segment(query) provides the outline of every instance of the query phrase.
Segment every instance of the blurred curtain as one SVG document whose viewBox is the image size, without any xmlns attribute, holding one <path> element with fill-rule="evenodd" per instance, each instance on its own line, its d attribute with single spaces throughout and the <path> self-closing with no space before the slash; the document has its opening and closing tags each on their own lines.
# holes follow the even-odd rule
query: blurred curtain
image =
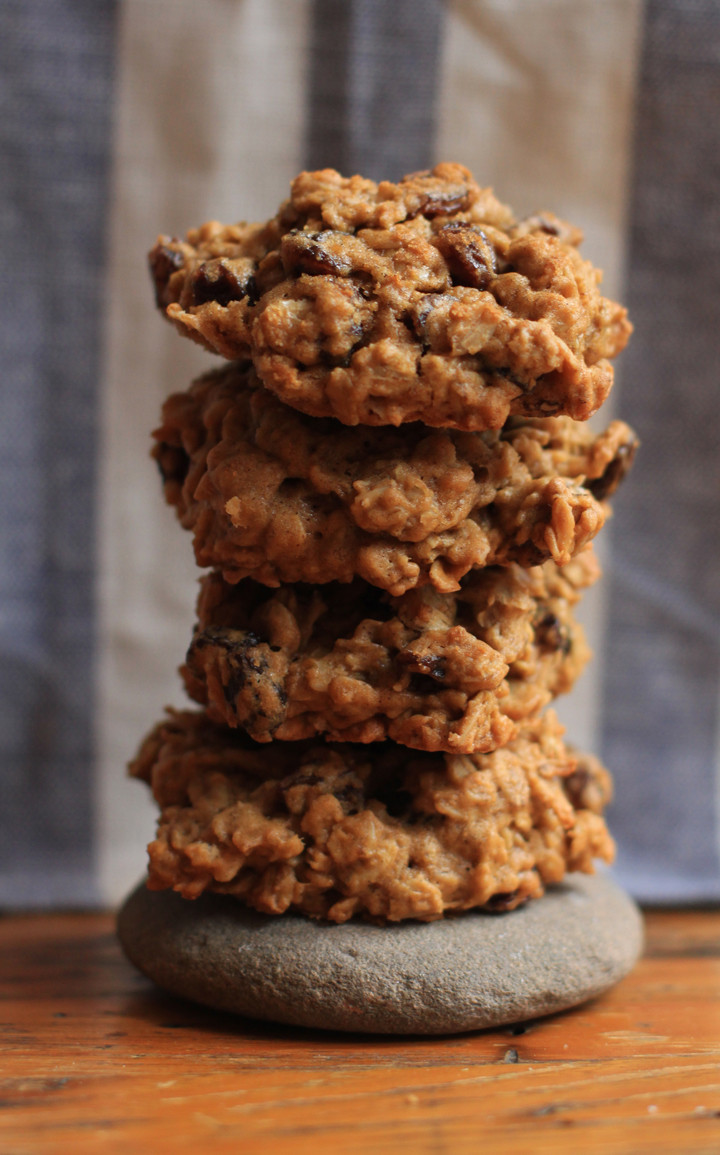
<svg viewBox="0 0 720 1155">
<path fill-rule="evenodd" d="M 561 709 L 571 737 L 605 757 L 618 785 L 610 823 L 619 845 L 617 875 L 638 897 L 662 902 L 719 899 L 720 626 L 719 437 L 715 354 L 720 276 L 720 5 L 703 0 L 289 0 L 0 0 L 0 211 L 6 290 L 0 321 L 3 349 L 0 539 L 0 824 L 0 902 L 6 907 L 115 902 L 142 872 L 154 814 L 142 788 L 124 778 L 124 764 L 166 703 L 183 703 L 176 671 L 190 637 L 196 578 L 189 541 L 163 503 L 147 448 L 163 396 L 186 385 L 208 359 L 155 315 L 144 259 L 158 232 L 180 233 L 203 220 L 270 217 L 300 168 L 327 166 L 392 179 L 444 159 L 461 161 L 521 213 L 548 207 L 585 228 L 585 253 L 605 270 L 606 291 L 627 301 L 636 329 L 606 411 L 632 422 L 643 443 L 633 473 L 615 500 L 615 518 L 601 540 L 606 579 L 582 609 L 597 660 Z"/>
</svg>

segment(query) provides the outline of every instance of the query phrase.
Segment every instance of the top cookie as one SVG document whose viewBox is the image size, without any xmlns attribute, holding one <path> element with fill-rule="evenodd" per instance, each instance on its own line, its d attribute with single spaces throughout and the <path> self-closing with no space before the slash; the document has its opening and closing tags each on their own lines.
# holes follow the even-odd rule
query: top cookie
<svg viewBox="0 0 720 1155">
<path fill-rule="evenodd" d="M 264 385 L 290 405 L 314 417 L 333 416 L 345 424 L 398 425 L 409 421 L 470 431 L 501 428 L 508 416 L 566 415 L 584 421 L 602 404 L 612 385 L 613 371 L 607 360 L 623 349 L 631 330 L 625 309 L 599 294 L 600 272 L 577 253 L 582 234 L 548 213 L 519 220 L 460 165 L 440 164 L 431 171 L 412 174 L 396 184 L 342 176 L 332 169 L 300 174 L 292 184 L 290 197 L 268 223 L 224 226 L 214 221 L 189 232 L 185 241 L 161 236 L 149 257 L 159 305 L 180 331 L 228 359 L 251 358 Z"/>
</svg>

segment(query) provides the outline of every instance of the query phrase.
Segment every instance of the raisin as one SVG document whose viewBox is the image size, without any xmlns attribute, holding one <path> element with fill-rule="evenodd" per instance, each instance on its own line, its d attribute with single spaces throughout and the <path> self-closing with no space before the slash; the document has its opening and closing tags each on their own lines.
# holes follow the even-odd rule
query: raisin
<svg viewBox="0 0 720 1155">
<path fill-rule="evenodd" d="M 468 189 L 464 186 L 459 185 L 443 191 L 428 190 L 419 200 L 408 214 L 408 219 L 421 215 L 429 219 L 444 215 L 451 215 L 468 208 Z"/>
<path fill-rule="evenodd" d="M 436 681 L 443 681 L 447 675 L 447 668 L 445 659 L 440 655 L 418 655 L 413 653 L 401 652 L 398 656 L 398 661 L 411 669 L 415 675 L 431 678 Z"/>
<path fill-rule="evenodd" d="M 324 240 L 333 234 L 322 232 L 313 234 L 300 231 L 294 231 L 282 237 L 281 256 L 286 273 L 290 276 L 302 274 L 347 276 L 351 270 L 351 264 L 339 255 L 331 253 L 323 245 Z"/>
<path fill-rule="evenodd" d="M 535 622 L 535 636 L 537 644 L 543 649 L 557 651 L 565 654 L 569 654 L 572 644 L 571 638 L 568 628 L 562 624 L 555 614 L 548 611 Z"/>
<path fill-rule="evenodd" d="M 584 800 L 588 788 L 592 783 L 592 777 L 587 767 L 579 766 L 568 776 L 564 780 L 564 789 L 571 803 L 576 810 L 587 808 L 587 804 Z"/>
<path fill-rule="evenodd" d="M 519 905 L 517 898 L 518 893 L 517 889 L 510 892 L 500 892 L 491 897 L 485 905 L 487 911 L 500 913 L 501 912 L 513 909 Z"/>
<path fill-rule="evenodd" d="M 621 446 L 600 477 L 587 482 L 586 487 L 598 501 L 602 501 L 613 494 L 629 471 L 633 462 L 639 442 L 637 438 L 633 437 Z"/>
<path fill-rule="evenodd" d="M 514 230 L 519 235 L 541 232 L 557 238 L 567 244 L 577 247 L 582 243 L 583 235 L 581 230 L 551 213 L 538 213 L 519 221 Z"/>
<path fill-rule="evenodd" d="M 420 300 L 415 304 L 409 315 L 416 335 L 423 343 L 425 352 L 432 347 L 433 328 L 431 322 L 434 311 L 446 301 L 446 295 L 438 293 L 431 293 L 422 296 Z"/>
<path fill-rule="evenodd" d="M 210 302 L 216 302 L 222 306 L 226 306 L 232 301 L 240 300 L 254 294 L 254 283 L 252 275 L 247 267 L 238 269 L 231 261 L 225 258 L 215 258 L 201 263 L 192 275 L 191 282 L 192 301 L 194 305 L 201 305 Z"/>
<path fill-rule="evenodd" d="M 549 552 L 547 549 L 541 549 L 533 541 L 529 541 L 518 547 L 514 554 L 514 560 L 524 568 L 530 568 L 542 564 L 548 560 Z"/>
<path fill-rule="evenodd" d="M 454 283 L 481 290 L 486 289 L 496 274 L 495 252 L 487 237 L 481 230 L 455 221 L 444 226 L 437 235 L 436 244 L 447 263 Z"/>
<path fill-rule="evenodd" d="M 428 294 L 422 298 L 411 314 L 407 314 L 418 336 L 424 336 L 428 319 L 436 306 L 440 295 L 436 294 Z"/>
<path fill-rule="evenodd" d="M 219 646 L 232 656 L 251 647 L 254 647 L 262 643 L 262 639 L 255 633 L 249 630 L 231 629 L 209 626 L 195 640 L 194 645 L 199 648 L 208 645 Z"/>
<path fill-rule="evenodd" d="M 231 707 L 244 688 L 254 683 L 257 677 L 266 676 L 270 686 L 267 656 L 259 649 L 263 644 L 261 638 L 251 631 L 211 626 L 195 636 L 187 655 L 188 668 L 194 672 L 194 656 L 201 653 L 206 647 L 216 647 L 225 651 L 227 655 L 229 676 L 222 690 L 226 700 Z M 278 687 L 274 687 L 276 695 Z"/>
<path fill-rule="evenodd" d="M 157 243 L 149 255 L 149 263 L 151 274 L 155 287 L 156 303 L 159 308 L 163 308 L 170 304 L 171 299 L 168 295 L 167 290 L 170 278 L 174 272 L 183 267 L 185 259 L 182 250 L 173 247 L 173 241 Z"/>
<path fill-rule="evenodd" d="M 165 442 L 160 442 L 153 451 L 153 454 L 162 478 L 165 483 L 176 483 L 180 485 L 185 481 L 190 465 L 190 459 L 187 453 L 181 447 L 171 445 Z"/>
</svg>

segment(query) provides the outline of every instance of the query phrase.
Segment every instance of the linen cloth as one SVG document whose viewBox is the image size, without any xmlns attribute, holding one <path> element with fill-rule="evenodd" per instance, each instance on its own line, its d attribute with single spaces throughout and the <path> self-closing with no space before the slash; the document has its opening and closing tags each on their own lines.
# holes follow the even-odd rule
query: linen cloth
<svg viewBox="0 0 720 1155">
<path fill-rule="evenodd" d="M 583 602 L 583 617 L 597 656 L 575 691 L 558 705 L 572 739 L 604 756 L 617 782 L 610 824 L 620 848 L 615 874 L 641 900 L 716 901 L 720 896 L 720 546 L 716 342 L 720 268 L 720 5 L 705 0 L 247 0 L 0 0 L 0 225 L 6 289 L 0 323 L 3 354 L 0 538 L 0 903 L 7 908 L 116 902 L 142 873 L 155 812 L 142 787 L 124 777 L 125 764 L 166 703 L 184 704 L 176 671 L 190 638 L 197 577 L 190 541 L 162 500 L 148 445 L 163 397 L 214 362 L 164 323 L 154 310 L 144 257 L 159 231 L 179 234 L 206 219 L 266 219 L 301 168 L 326 166 L 391 180 L 444 159 L 461 161 L 521 214 L 546 207 L 584 227 L 586 255 L 605 270 L 605 291 L 627 302 L 636 330 L 598 424 L 617 414 L 634 424 L 643 445 L 599 544 L 607 577 Z"/>
</svg>

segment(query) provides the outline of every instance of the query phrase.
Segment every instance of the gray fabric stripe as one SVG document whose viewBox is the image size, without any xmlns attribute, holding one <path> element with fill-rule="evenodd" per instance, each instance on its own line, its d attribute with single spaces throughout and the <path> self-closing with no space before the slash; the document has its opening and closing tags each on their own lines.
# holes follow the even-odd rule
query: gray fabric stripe
<svg viewBox="0 0 720 1155">
<path fill-rule="evenodd" d="M 0 5 L 0 146 L 6 160 L 0 171 L 0 229 L 8 289 L 0 319 L 4 356 L 0 414 L 0 471 L 4 496 L 0 524 L 0 742 L 3 770 L 0 786 L 0 903 L 11 906 L 87 901 L 95 895 L 92 827 L 95 460 L 97 448 L 96 404 L 99 367 L 104 216 L 108 174 L 115 4 L 84 0 L 4 0 Z"/>
<path fill-rule="evenodd" d="M 720 538 L 717 366 L 717 302 L 720 298 L 720 152 L 717 129 L 720 100 L 720 6 L 712 0 L 652 0 L 647 6 L 638 100 L 634 187 L 632 191 L 628 299 L 636 330 L 624 364 L 621 412 L 638 430 L 642 443 L 634 475 L 618 498 L 613 540 L 614 568 L 607 578 L 610 591 L 604 753 L 616 778 L 618 802 L 610 818 L 620 845 L 619 869 L 626 882 L 645 899 L 678 897 L 707 898 L 720 896 L 715 785 L 720 674 Z"/>
<path fill-rule="evenodd" d="M 441 0 L 314 0 L 312 11 L 308 124 L 305 162 L 310 169 L 334 167 L 346 175 L 358 173 L 376 180 L 397 179 L 409 172 L 427 167 L 432 163 L 435 128 L 436 86 L 441 45 L 443 5 Z"/>
</svg>

